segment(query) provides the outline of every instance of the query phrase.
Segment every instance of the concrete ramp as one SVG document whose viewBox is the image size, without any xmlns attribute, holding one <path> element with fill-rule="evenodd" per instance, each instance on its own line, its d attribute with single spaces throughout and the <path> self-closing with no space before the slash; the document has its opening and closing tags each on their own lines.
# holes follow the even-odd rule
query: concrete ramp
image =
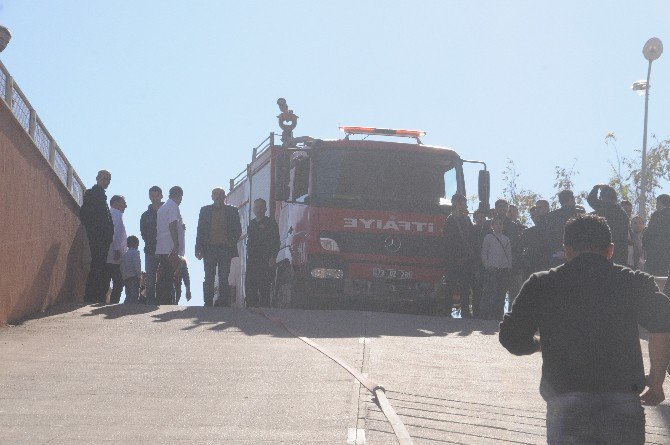
<svg viewBox="0 0 670 445">
<path fill-rule="evenodd" d="M 368 392 L 331 360 L 261 316 L 241 309 L 119 305 L 71 307 L 65 311 L 0 329 L 0 442 L 16 444 L 138 443 L 313 444 L 397 444 L 390 425 Z M 417 444 L 545 444 L 544 405 L 537 392 L 541 357 L 510 357 L 497 342 L 497 323 L 423 316 L 347 311 L 270 311 L 296 331 L 331 350 L 351 366 L 383 384 L 389 400 Z M 658 408 L 647 409 L 648 444 L 670 444 L 670 406 L 666 402 Z"/>
</svg>

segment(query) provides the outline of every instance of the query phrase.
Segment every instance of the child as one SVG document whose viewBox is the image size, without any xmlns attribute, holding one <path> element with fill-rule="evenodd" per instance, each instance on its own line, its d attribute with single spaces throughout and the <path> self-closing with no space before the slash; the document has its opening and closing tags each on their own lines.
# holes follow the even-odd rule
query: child
<svg viewBox="0 0 670 445">
<path fill-rule="evenodd" d="M 142 273 L 141 268 L 141 263 L 140 254 L 138 249 L 139 245 L 139 239 L 135 236 L 128 236 L 127 241 L 128 251 L 122 256 L 120 264 L 121 273 L 125 289 L 125 293 L 126 297 L 123 304 L 139 304 L 140 278 Z"/>
<path fill-rule="evenodd" d="M 491 224 L 492 233 L 487 234 L 484 238 L 482 250 L 482 261 L 484 268 L 484 290 L 482 300 L 480 304 L 482 318 L 489 319 L 502 320 L 504 313 L 504 305 L 512 263 L 512 258 L 511 243 L 508 237 L 502 233 L 503 225 L 503 220 L 499 218 L 494 218 Z"/>
</svg>

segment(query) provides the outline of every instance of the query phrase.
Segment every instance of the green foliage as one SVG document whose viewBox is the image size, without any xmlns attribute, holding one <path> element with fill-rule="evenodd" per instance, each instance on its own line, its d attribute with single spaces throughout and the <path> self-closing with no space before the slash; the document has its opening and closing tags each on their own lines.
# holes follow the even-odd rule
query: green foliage
<svg viewBox="0 0 670 445">
<path fill-rule="evenodd" d="M 534 206 L 537 200 L 541 199 L 540 195 L 530 190 L 518 187 L 517 180 L 520 175 L 517 173 L 514 161 L 509 158 L 505 169 L 502 173 L 505 186 L 503 190 L 503 196 L 509 203 L 517 206 L 519 210 L 519 220 L 525 225 L 530 225 L 530 208 Z"/>
<path fill-rule="evenodd" d="M 633 203 L 634 209 L 638 210 L 640 201 L 640 190 L 642 179 L 642 168 L 641 149 L 635 150 L 635 155 L 631 157 L 620 157 L 614 133 L 609 133 L 605 139 L 605 144 L 616 152 L 617 164 L 610 163 L 611 170 L 609 183 L 617 192 L 621 200 L 628 200 Z M 663 181 L 670 181 L 670 139 L 660 140 L 652 134 L 652 139 L 655 145 L 647 150 L 647 169 L 646 173 L 647 187 L 647 200 L 644 212 L 648 217 L 655 208 L 655 197 L 659 192 Z"/>
</svg>

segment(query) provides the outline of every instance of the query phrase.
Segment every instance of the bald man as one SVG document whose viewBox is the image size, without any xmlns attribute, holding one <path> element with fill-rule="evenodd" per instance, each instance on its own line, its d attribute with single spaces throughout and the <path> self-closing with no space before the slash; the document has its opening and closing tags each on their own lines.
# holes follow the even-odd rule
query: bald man
<svg viewBox="0 0 670 445">
<path fill-rule="evenodd" d="M 241 225 L 239 213 L 236 207 L 225 205 L 226 194 L 224 188 L 214 188 L 211 195 L 213 204 L 202 207 L 199 216 L 196 239 L 195 254 L 196 258 L 203 260 L 205 272 L 203 287 L 204 306 L 213 306 L 214 288 L 214 281 L 218 270 L 219 297 L 216 302 L 217 306 L 231 306 L 228 284 L 228 278 L 232 259 L 238 256 L 237 244 L 241 234 Z"/>
<path fill-rule="evenodd" d="M 96 184 L 85 192 L 82 206 L 80 210 L 80 219 L 87 232 L 91 254 L 91 266 L 86 286 L 85 301 L 91 303 L 106 303 L 106 289 L 109 285 L 109 277 L 106 271 L 106 266 L 108 251 L 114 235 L 114 227 L 105 191 L 111 182 L 111 173 L 106 170 L 100 170 L 96 177 Z"/>
</svg>

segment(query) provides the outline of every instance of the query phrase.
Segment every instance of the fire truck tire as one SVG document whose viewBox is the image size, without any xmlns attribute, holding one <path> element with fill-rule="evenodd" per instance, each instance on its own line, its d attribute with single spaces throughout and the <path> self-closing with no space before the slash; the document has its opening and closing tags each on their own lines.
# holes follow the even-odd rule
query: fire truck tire
<svg viewBox="0 0 670 445">
<path fill-rule="evenodd" d="M 304 308 L 306 302 L 302 283 L 297 278 L 289 265 L 285 265 L 279 272 L 273 300 L 275 308 Z"/>
</svg>

